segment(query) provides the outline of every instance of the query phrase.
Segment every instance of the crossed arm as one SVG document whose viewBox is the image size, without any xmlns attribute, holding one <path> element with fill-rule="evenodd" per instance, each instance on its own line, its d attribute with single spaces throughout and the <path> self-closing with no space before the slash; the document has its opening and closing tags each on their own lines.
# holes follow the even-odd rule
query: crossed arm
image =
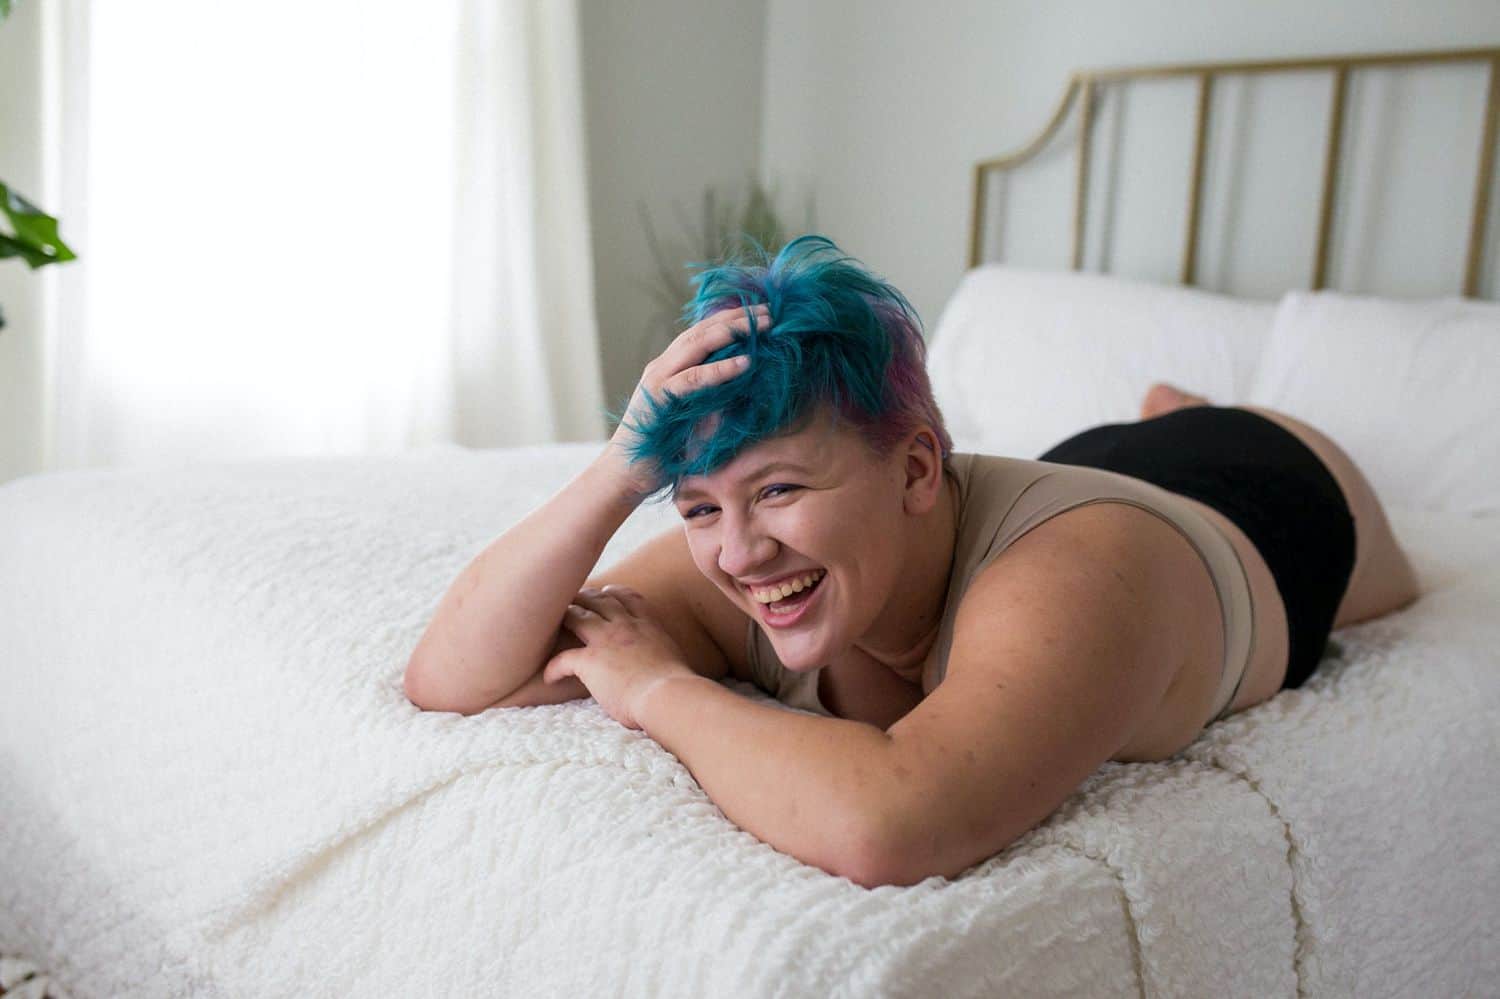
<svg viewBox="0 0 1500 999">
<path fill-rule="evenodd" d="M 704 790 L 732 822 L 785 854 L 872 888 L 879 881 L 882 844 L 871 803 L 879 799 L 891 776 L 892 747 L 890 735 L 864 722 L 794 712 L 750 700 L 703 676 L 682 676 L 661 683 L 652 689 L 639 718 L 644 730 L 688 767 Z"/>
<path fill-rule="evenodd" d="M 685 632 L 677 643 L 639 644 L 654 631 L 632 615 L 619 646 L 606 636 L 596 650 L 558 637 L 550 607 L 572 595 L 632 505 L 609 498 L 599 470 L 591 466 L 544 508 L 486 549 L 453 584 L 409 663 L 404 684 L 409 699 L 427 709 L 473 713 L 492 707 L 556 702 L 591 695 L 617 717 L 644 730 L 683 762 L 727 817 L 774 848 L 868 887 L 954 875 L 1002 850 L 1054 811 L 1098 765 L 1117 755 L 1156 712 L 1183 663 L 1180 612 L 1170 596 L 1180 578 L 1163 568 L 1163 553 L 1186 542 L 1161 520 L 1128 504 L 1097 503 L 1053 517 L 1018 540 L 973 580 L 961 599 L 944 681 L 886 732 L 861 722 L 800 714 L 745 699 L 684 664 L 709 665 L 715 650 L 696 647 Z M 498 569 L 509 564 L 537 567 L 521 577 Z M 592 523 L 588 531 L 556 526 Z M 585 617 L 578 630 L 599 629 Z"/>
<path fill-rule="evenodd" d="M 1167 607 L 1146 542 L 1152 531 L 1170 530 L 1149 514 L 1118 505 L 1097 505 L 1061 516 L 1025 536 L 973 581 L 959 613 L 945 680 L 887 732 L 861 722 L 802 714 L 747 700 L 704 676 L 675 676 L 652 688 L 637 717 L 644 730 L 681 760 L 729 819 L 779 850 L 867 887 L 913 884 L 933 875 L 953 876 L 1002 850 L 1053 812 L 1097 767 L 1120 751 L 1161 701 L 1179 667 L 1161 612 Z"/>
</svg>

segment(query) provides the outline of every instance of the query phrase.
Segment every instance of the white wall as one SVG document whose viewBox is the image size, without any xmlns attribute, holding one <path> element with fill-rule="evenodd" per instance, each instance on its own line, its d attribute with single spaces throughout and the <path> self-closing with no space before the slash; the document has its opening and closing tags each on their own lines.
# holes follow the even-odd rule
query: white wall
<svg viewBox="0 0 1500 999">
<path fill-rule="evenodd" d="M 682 237 L 672 203 L 677 202 L 696 226 L 700 221 L 704 186 L 738 197 L 759 169 L 762 85 L 765 41 L 765 0 L 724 0 L 708 3 L 691 0 L 582 0 L 580 12 L 595 278 L 607 403 L 618 408 L 628 399 L 646 363 L 674 330 L 660 330 L 651 323 L 657 307 L 642 286 L 656 270 L 636 209 L 637 199 L 644 201 L 659 234 Z M 657 335 L 657 350 L 643 355 L 642 339 Z"/>
<path fill-rule="evenodd" d="M 1491 0 L 1410 3 L 1405 0 L 1133 0 L 1056 0 L 1049 2 L 958 0 L 935 4 L 898 0 L 769 0 L 763 165 L 769 178 L 816 191 L 823 231 L 907 293 L 931 330 L 965 267 L 972 162 L 1019 148 L 1041 130 L 1075 68 L 1500 45 L 1500 5 Z M 1345 155 L 1374 160 L 1377 147 L 1400 154 L 1388 170 L 1353 169 L 1341 203 L 1350 212 L 1333 245 L 1394 247 L 1400 255 L 1379 259 L 1354 252 L 1334 270 L 1331 285 L 1345 290 L 1417 295 L 1459 292 L 1485 79 L 1482 69 L 1446 70 L 1423 80 L 1353 82 Z M 1207 197 L 1219 205 L 1206 217 L 1200 271 L 1204 287 L 1261 298 L 1310 277 L 1323 149 L 1321 128 L 1289 113 L 1308 100 L 1325 115 L 1330 91 L 1326 75 L 1216 91 L 1212 141 L 1246 168 L 1231 176 L 1228 155 L 1210 156 Z M 1120 150 L 1113 228 L 1091 221 L 1087 268 L 1175 283 L 1183 237 L 1195 91 L 1181 81 L 1146 85 L 1127 99 L 1128 141 Z M 1046 165 L 1009 186 L 1003 258 L 1009 263 L 1052 268 L 1070 265 L 1072 133 L 1049 145 Z M 1378 208 L 1372 197 L 1399 182 L 1422 182 L 1425 200 Z M 1110 177 L 1096 159 L 1091 198 L 1098 209 Z M 1097 122 L 1096 149 L 1111 137 L 1113 104 Z M 1383 127 L 1367 115 L 1388 104 L 1395 112 Z M 1496 264 L 1492 241 L 1486 296 L 1494 296 Z M 1429 113 L 1415 120 L 1406 102 L 1420 98 Z M 1304 206 L 1283 214 L 1275 210 L 1296 197 Z"/>
<path fill-rule="evenodd" d="M 654 269 L 634 205 L 643 199 L 661 231 L 676 234 L 675 202 L 696 221 L 704 185 L 737 195 L 756 168 L 782 192 L 784 216 L 809 193 L 816 195 L 819 229 L 905 290 L 931 329 L 965 266 L 971 163 L 1020 146 L 1042 126 L 1072 69 L 1081 67 L 1500 44 L 1500 4 L 1487 0 L 1410 3 L 1405 0 L 1203 0 L 1058 0 L 1044 5 L 1016 0 L 725 0 L 709 4 L 680 0 L 580 0 L 590 200 L 598 309 L 608 404 L 621 405 L 641 373 L 643 337 L 668 333 L 651 325 L 656 308 L 644 288 Z M 1401 153 L 1393 176 L 1352 174 L 1345 193 L 1349 214 L 1335 245 L 1399 245 L 1407 256 L 1384 260 L 1350 253 L 1334 268 L 1334 287 L 1427 295 L 1456 291 L 1463 246 L 1452 225 L 1466 217 L 1483 74 L 1469 69 L 1410 84 L 1355 84 L 1350 121 L 1403 98 L 1441 96 L 1453 114 L 1353 132 L 1346 156 L 1377 147 Z M 1248 170 L 1230 177 L 1225 155 L 1210 158 L 1210 211 L 1204 225 L 1203 285 L 1240 294 L 1263 295 L 1309 271 L 1312 205 L 1300 220 L 1278 219 L 1262 205 L 1315 189 L 1321 173 L 1321 132 L 1277 134 L 1275 109 L 1310 100 L 1326 108 L 1327 80 L 1308 78 L 1240 93 L 1227 86 L 1217 95 L 1215 140 L 1239 136 Z M 1113 226 L 1091 223 L 1088 266 L 1151 279 L 1175 281 L 1191 127 L 1192 88 L 1173 83 L 1131 97 L 1115 187 Z M 0 336 L 0 482 L 41 468 L 43 347 L 36 335 L 42 274 L 9 260 L 0 266 L 0 296 L 11 324 Z M 20 2 L 0 30 L 0 175 L 42 202 L 39 76 L 40 2 Z M 1009 263 L 1067 266 L 1072 159 L 1065 137 L 1054 144 L 1043 167 L 1008 187 L 1003 251 Z M 1426 202 L 1360 211 L 1381 188 L 1427 174 Z M 1107 142 L 1118 105 L 1103 107 L 1096 141 Z M 1109 185 L 1110 171 L 1096 168 L 1096 209 Z M 1484 294 L 1497 292 L 1494 237 Z"/>
<path fill-rule="evenodd" d="M 41 283 L 47 269 L 34 271 L 17 257 L 0 260 L 0 306 L 5 314 L 7 326 L 0 334 L 0 483 L 40 469 L 43 461 L 43 343 L 40 335 L 42 302 Z M 41 102 L 36 88 L 40 75 L 42 17 L 38 1 L 15 4 L 10 16 L 0 24 L 0 178 L 48 212 L 42 183 L 41 140 Z M 60 233 L 65 242 L 69 239 L 65 220 L 60 220 Z"/>
</svg>

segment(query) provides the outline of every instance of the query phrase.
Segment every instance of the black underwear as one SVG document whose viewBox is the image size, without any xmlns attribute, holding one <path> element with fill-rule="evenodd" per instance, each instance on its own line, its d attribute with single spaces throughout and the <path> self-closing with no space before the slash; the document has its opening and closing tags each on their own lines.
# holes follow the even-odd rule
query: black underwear
<svg viewBox="0 0 1500 999">
<path fill-rule="evenodd" d="M 1192 406 L 1143 421 L 1096 426 L 1067 439 L 1040 456 L 1039 460 L 1098 468 L 1135 477 L 1172 492 L 1200 501 L 1224 514 L 1246 534 L 1266 562 L 1286 607 L 1290 651 L 1283 689 L 1300 687 L 1318 666 L 1355 563 L 1355 523 L 1341 487 L 1322 461 L 1293 433 L 1258 414 L 1236 407 Z"/>
</svg>

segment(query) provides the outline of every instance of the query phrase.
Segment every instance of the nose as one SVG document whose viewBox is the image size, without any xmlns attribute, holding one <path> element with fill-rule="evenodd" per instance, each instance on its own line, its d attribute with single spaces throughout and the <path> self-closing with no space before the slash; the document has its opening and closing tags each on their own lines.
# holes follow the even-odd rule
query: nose
<svg viewBox="0 0 1500 999">
<path fill-rule="evenodd" d="M 726 574 L 737 579 L 751 575 L 757 567 L 768 564 L 776 554 L 778 543 L 755 525 L 753 521 L 732 519 L 730 515 L 722 515 L 721 520 L 722 528 L 718 561 L 719 568 Z"/>
</svg>

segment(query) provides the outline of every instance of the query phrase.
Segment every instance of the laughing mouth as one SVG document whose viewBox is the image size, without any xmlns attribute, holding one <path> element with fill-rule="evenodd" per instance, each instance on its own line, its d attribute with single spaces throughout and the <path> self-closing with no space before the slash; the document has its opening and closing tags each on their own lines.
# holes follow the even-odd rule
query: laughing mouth
<svg viewBox="0 0 1500 999">
<path fill-rule="evenodd" d="M 753 602 L 773 613 L 782 614 L 789 612 L 807 601 L 811 596 L 821 585 L 826 578 L 826 571 L 823 571 L 813 582 L 800 590 L 783 596 L 771 601 L 765 601 L 758 599 L 752 594 L 751 598 Z"/>
<path fill-rule="evenodd" d="M 827 572 L 823 568 L 813 568 L 799 573 L 783 577 L 775 583 L 766 585 L 742 584 L 749 594 L 759 602 L 765 603 L 788 596 L 792 593 L 809 588 Z"/>
</svg>

